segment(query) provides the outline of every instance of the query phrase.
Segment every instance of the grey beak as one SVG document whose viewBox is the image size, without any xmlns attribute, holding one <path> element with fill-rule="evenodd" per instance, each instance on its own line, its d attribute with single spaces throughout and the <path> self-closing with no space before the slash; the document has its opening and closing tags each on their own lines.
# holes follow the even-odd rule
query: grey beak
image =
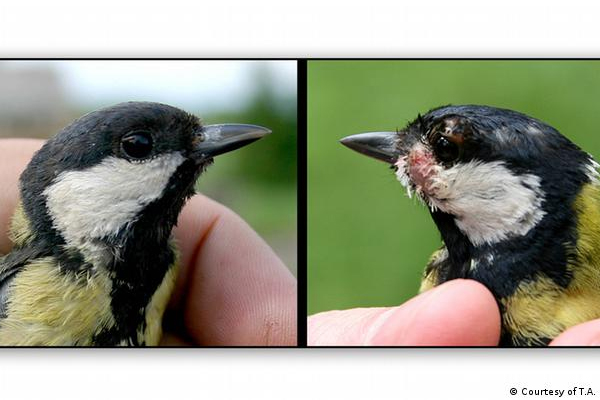
<svg viewBox="0 0 600 400">
<path fill-rule="evenodd" d="M 393 164 L 398 160 L 400 153 L 396 146 L 397 138 L 397 132 L 369 132 L 347 136 L 340 140 L 341 143 L 351 149 L 363 154 L 388 163 Z"/>
<path fill-rule="evenodd" d="M 204 159 L 216 156 L 239 148 L 249 144 L 271 133 L 269 129 L 260 126 L 243 124 L 220 124 L 216 125 L 206 125 L 198 134 L 198 139 L 195 146 L 195 153 Z"/>
</svg>

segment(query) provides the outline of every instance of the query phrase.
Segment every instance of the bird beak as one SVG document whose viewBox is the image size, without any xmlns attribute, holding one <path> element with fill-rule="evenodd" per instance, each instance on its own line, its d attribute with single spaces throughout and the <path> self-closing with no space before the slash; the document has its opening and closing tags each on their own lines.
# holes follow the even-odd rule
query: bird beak
<svg viewBox="0 0 600 400">
<path fill-rule="evenodd" d="M 392 164 L 396 163 L 401 154 L 396 145 L 398 137 L 396 132 L 369 132 L 347 136 L 340 140 L 341 143 L 351 149 L 363 154 L 388 163 Z"/>
<path fill-rule="evenodd" d="M 197 157 L 202 160 L 216 156 L 239 148 L 249 144 L 271 133 L 269 129 L 260 126 L 243 124 L 219 124 L 217 125 L 210 125 L 204 126 L 198 134 L 194 144 L 194 152 Z"/>
</svg>

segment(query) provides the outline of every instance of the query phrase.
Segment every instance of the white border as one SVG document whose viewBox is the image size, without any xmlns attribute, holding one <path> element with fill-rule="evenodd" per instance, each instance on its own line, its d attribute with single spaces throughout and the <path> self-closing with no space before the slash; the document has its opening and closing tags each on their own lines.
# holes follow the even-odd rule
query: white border
<svg viewBox="0 0 600 400">
<path fill-rule="evenodd" d="M 492 2 L 473 0 L 414 0 L 410 1 L 394 0 L 306 0 L 294 2 L 271 0 L 215 0 L 193 2 L 184 0 L 145 0 L 86 2 L 70 0 L 36 1 L 35 0 L 4 1 L 0 5 L 0 53 L 14 57 L 70 56 L 223 57 L 517 57 L 587 57 L 600 55 L 598 14 L 600 10 L 600 3 L 588 0 L 574 0 L 567 2 L 559 0 L 535 1 L 507 0 Z"/>
<path fill-rule="evenodd" d="M 522 389 L 558 389 L 567 391 L 575 387 L 590 387 L 600 396 L 600 384 L 597 373 L 598 350 L 576 349 L 534 350 L 438 349 L 274 349 L 220 350 L 216 349 L 84 350 L 26 350 L 6 349 L 0 353 L 0 384 L 3 398 L 84 399 L 92 400 L 121 399 L 246 399 L 251 400 L 364 399 L 493 399 L 559 397 L 555 396 L 523 396 Z M 515 397 L 510 395 L 511 387 L 520 391 Z M 577 398 L 586 396 L 568 396 L 562 398 Z M 527 364 L 518 360 L 527 358 Z"/>
</svg>

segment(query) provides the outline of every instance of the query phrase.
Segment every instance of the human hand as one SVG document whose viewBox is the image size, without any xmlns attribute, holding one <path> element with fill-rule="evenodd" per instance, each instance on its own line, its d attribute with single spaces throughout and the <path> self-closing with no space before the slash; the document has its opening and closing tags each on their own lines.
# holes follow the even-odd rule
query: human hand
<svg viewBox="0 0 600 400">
<path fill-rule="evenodd" d="M 399 307 L 365 308 L 324 312 L 308 317 L 308 346 L 474 346 L 498 346 L 500 334 L 500 314 L 493 296 L 482 284 L 472 280 L 455 279 L 416 296 Z"/>
<path fill-rule="evenodd" d="M 181 252 L 181 271 L 165 319 L 165 332 L 161 345 L 213 345 L 217 346 L 250 345 L 296 345 L 297 284 L 292 275 L 270 248 L 240 217 L 224 206 L 202 195 L 197 195 L 188 201 L 181 214 L 174 232 Z M 3 139 L 0 143 L 0 183 L 0 254 L 7 254 L 13 246 L 6 234 L 12 214 L 18 201 L 18 178 L 34 153 L 44 142 L 37 140 Z"/>
<path fill-rule="evenodd" d="M 550 346 L 600 346 L 600 319 L 593 320 L 583 323 L 570 328 L 561 334 L 550 343 Z"/>
</svg>

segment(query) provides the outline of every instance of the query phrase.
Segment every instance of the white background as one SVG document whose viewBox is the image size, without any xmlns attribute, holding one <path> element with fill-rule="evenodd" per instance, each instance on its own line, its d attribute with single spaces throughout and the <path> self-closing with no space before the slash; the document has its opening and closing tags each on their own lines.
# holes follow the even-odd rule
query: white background
<svg viewBox="0 0 600 400">
<path fill-rule="evenodd" d="M 179 0 L 110 0 L 90 2 L 75 0 L 34 1 L 30 0 L 5 0 L 0 3 L 0 40 L 5 54 L 17 56 L 99 56 L 142 56 L 289 57 L 376 56 L 380 57 L 435 56 L 599 56 L 598 5 L 594 0 L 524 0 L 483 1 L 479 0 L 367 0 L 304 0 L 295 2 L 271 0 L 209 0 L 201 1 Z"/>
<path fill-rule="evenodd" d="M 594 1 L 503 1 L 489 2 L 472 0 L 422 1 L 391 1 L 305 0 L 293 3 L 273 0 L 228 1 L 224 0 L 202 1 L 165 0 L 84 2 L 75 0 L 31 1 L 0 2 L 0 50 L 3 56 L 23 57 L 60 56 L 303 57 L 455 57 L 472 56 L 501 57 L 600 57 L 598 22 L 600 7 Z M 524 398 L 509 395 L 509 388 L 568 389 L 577 386 L 591 386 L 600 394 L 598 369 L 599 349 L 507 350 L 464 349 L 296 350 L 77 350 L 7 349 L 0 351 L 0 396 L 4 399 L 29 398 L 58 399 L 174 399 L 187 398 L 220 399 L 492 399 Z"/>
<path fill-rule="evenodd" d="M 156 349 L 14 350 L 1 351 L 0 384 L 3 399 L 156 399 L 246 399 L 250 400 L 389 399 L 527 399 L 535 396 L 509 395 L 510 388 L 551 389 L 570 389 L 574 387 L 592 387 L 600 397 L 600 382 L 598 378 L 598 351 L 584 349 L 526 350 L 438 349 L 269 349 L 224 350 L 208 349 Z M 571 399 L 587 396 L 562 396 Z"/>
</svg>

